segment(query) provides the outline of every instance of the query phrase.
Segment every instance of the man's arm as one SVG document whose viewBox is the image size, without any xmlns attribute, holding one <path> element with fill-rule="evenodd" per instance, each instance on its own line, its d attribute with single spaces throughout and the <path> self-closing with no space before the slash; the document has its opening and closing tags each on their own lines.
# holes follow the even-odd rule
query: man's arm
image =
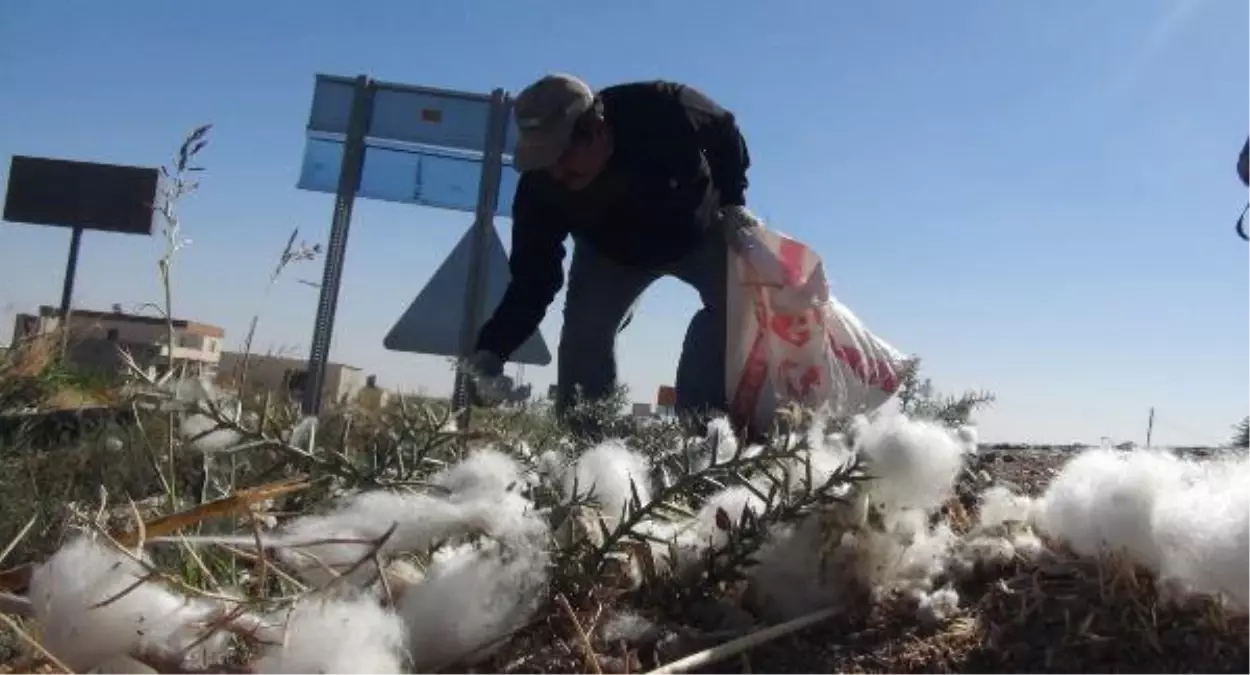
<svg viewBox="0 0 1250 675">
<path fill-rule="evenodd" d="M 721 206 L 745 206 L 745 193 L 748 186 L 747 172 L 750 162 L 747 146 L 733 114 L 693 87 L 686 85 L 680 88 L 678 95 L 681 104 L 693 124 L 696 136 L 707 158 L 713 182 L 720 193 Z"/>
<path fill-rule="evenodd" d="M 509 263 L 511 280 L 494 314 L 483 326 L 478 336 L 477 349 L 491 352 L 504 362 L 537 329 L 548 307 L 563 284 L 564 241 L 569 233 L 562 220 L 535 191 L 532 177 L 523 174 L 518 184 L 513 206 L 512 246 Z"/>
</svg>

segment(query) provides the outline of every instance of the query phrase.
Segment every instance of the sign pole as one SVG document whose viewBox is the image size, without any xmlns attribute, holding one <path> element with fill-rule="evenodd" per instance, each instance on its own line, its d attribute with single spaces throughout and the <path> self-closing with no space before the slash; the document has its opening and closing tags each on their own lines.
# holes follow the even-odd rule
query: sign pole
<svg viewBox="0 0 1250 675">
<path fill-rule="evenodd" d="M 323 276 L 308 363 L 308 375 L 302 399 L 302 410 L 305 415 L 314 416 L 319 414 L 322 400 L 325 371 L 328 360 L 352 211 L 362 172 L 365 149 L 364 140 L 369 128 L 375 85 L 366 75 L 355 78 L 353 99 L 337 188 L 335 206 L 324 266 Z"/>
<path fill-rule="evenodd" d="M 60 307 L 61 335 L 59 350 L 59 356 L 63 360 L 67 351 L 70 315 L 72 308 L 72 299 L 81 242 L 84 231 L 82 227 L 74 226 L 72 231 L 63 283 Z"/>
<path fill-rule="evenodd" d="M 457 425 L 459 430 L 468 431 L 470 423 L 472 403 L 468 394 L 470 374 L 463 367 L 464 360 L 472 355 L 477 331 L 481 318 L 483 298 L 486 284 L 485 256 L 487 240 L 497 207 L 502 171 L 502 158 L 511 101 L 503 89 L 495 89 L 491 96 L 478 197 L 476 206 L 469 272 L 466 284 L 465 307 L 460 333 L 460 348 L 461 358 L 457 365 L 456 378 L 453 394 L 453 404 L 459 407 Z"/>
</svg>

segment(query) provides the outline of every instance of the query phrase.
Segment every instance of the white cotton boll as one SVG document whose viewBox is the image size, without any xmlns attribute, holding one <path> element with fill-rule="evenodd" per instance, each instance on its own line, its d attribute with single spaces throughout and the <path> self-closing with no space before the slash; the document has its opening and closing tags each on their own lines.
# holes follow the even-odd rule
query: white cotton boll
<svg viewBox="0 0 1250 675">
<path fill-rule="evenodd" d="M 870 562 L 873 571 L 866 573 L 865 580 L 885 589 L 919 584 L 927 589 L 932 579 L 942 573 L 956 538 L 945 522 L 930 530 L 927 515 L 918 509 L 909 509 L 884 515 L 885 532 L 867 532 L 862 540 L 873 543 L 866 550 L 865 560 Z"/>
<path fill-rule="evenodd" d="M 477 531 L 510 545 L 539 546 L 549 534 L 547 522 L 539 516 L 532 502 L 518 493 L 508 492 L 476 503 L 477 516 L 464 521 L 470 525 L 469 532 Z"/>
<path fill-rule="evenodd" d="M 277 537 L 284 547 L 278 551 L 279 557 L 294 567 L 304 581 L 318 587 L 325 585 L 338 574 L 344 573 L 369 553 L 374 547 L 370 542 L 380 540 L 394 524 L 395 529 L 383 547 L 381 553 L 426 551 L 464 519 L 466 509 L 426 494 L 409 494 L 385 491 L 371 491 L 354 495 L 342 507 L 327 513 L 300 517 L 289 522 Z M 365 563 L 353 572 L 353 583 L 364 583 L 377 574 L 372 565 Z"/>
<path fill-rule="evenodd" d="M 410 562 L 401 558 L 392 561 L 385 566 L 383 573 L 385 584 L 380 580 L 373 587 L 374 595 L 390 603 L 396 598 L 400 597 L 411 587 L 423 581 L 425 575 L 422 569 Z"/>
<path fill-rule="evenodd" d="M 980 504 L 979 508 L 978 523 L 980 527 L 992 527 L 1010 522 L 1027 523 L 1031 520 L 1034 503 L 1030 497 L 1016 494 L 1004 487 L 994 486 L 983 491 L 979 498 Z"/>
<path fill-rule="evenodd" d="M 766 506 L 765 501 L 748 488 L 741 486 L 732 486 L 711 495 L 705 502 L 699 512 L 697 517 L 702 524 L 715 528 L 716 512 L 722 509 L 726 512 L 735 526 L 744 512 L 750 510 L 757 514 L 763 513 Z"/>
<path fill-rule="evenodd" d="M 795 525 L 779 525 L 770 529 L 769 537 L 758 555 L 759 564 L 748 571 L 754 597 L 759 611 L 764 618 L 775 621 L 788 620 L 829 606 L 839 598 L 839 589 L 845 588 L 845 580 L 826 573 L 826 561 L 823 555 L 824 532 L 819 519 L 812 516 Z"/>
<path fill-rule="evenodd" d="M 1035 560 L 1041 557 L 1047 550 L 1043 541 L 1034 533 L 1030 530 L 1022 530 L 1014 534 L 1011 539 L 1011 543 L 1017 556 L 1025 560 Z"/>
<path fill-rule="evenodd" d="M 533 451 L 531 445 L 527 442 L 523 440 L 520 440 L 515 443 L 514 449 L 515 453 L 520 457 L 528 460 L 533 458 Z"/>
<path fill-rule="evenodd" d="M 943 622 L 958 612 L 959 606 L 959 594 L 953 589 L 948 586 L 929 593 L 925 593 L 920 595 L 916 611 L 917 617 L 924 623 L 931 625 Z"/>
<path fill-rule="evenodd" d="M 658 572 L 662 574 L 677 570 L 685 570 L 693 562 L 697 561 L 697 553 L 707 545 L 702 543 L 700 522 L 696 517 L 680 522 L 668 522 L 656 520 L 646 520 L 638 524 L 637 531 L 648 538 L 653 558 Z"/>
<path fill-rule="evenodd" d="M 609 527 L 613 527 L 619 520 L 626 506 L 632 501 L 631 480 L 639 498 L 643 504 L 649 503 L 650 497 L 648 463 L 643 456 L 630 450 L 620 441 L 608 441 L 588 450 L 566 474 L 564 488 L 565 494 L 571 496 L 575 481 L 579 492 L 584 493 L 593 488 L 594 497 L 598 500 L 603 517 Z"/>
<path fill-rule="evenodd" d="M 823 446 L 828 440 L 829 436 L 828 432 L 829 420 L 828 416 L 822 411 L 818 411 L 813 417 L 809 426 L 806 431 L 805 438 L 807 446 L 813 448 Z"/>
<path fill-rule="evenodd" d="M 341 574 L 371 552 L 375 542 L 394 529 L 378 551 L 383 559 L 402 553 L 425 552 L 442 540 L 477 533 L 507 540 L 529 540 L 538 530 L 531 503 L 516 491 L 505 491 L 520 479 L 519 464 L 497 451 L 480 449 L 462 462 L 433 477 L 433 482 L 452 492 L 447 498 L 423 493 L 407 493 L 379 490 L 356 494 L 331 512 L 299 517 L 287 524 L 277 537 L 280 558 L 297 569 L 301 578 L 315 586 L 323 586 L 336 576 L 326 566 Z M 374 579 L 378 573 L 373 564 L 365 563 L 354 570 L 352 583 L 358 586 Z"/>
<path fill-rule="evenodd" d="M 193 404 L 208 401 L 215 401 L 220 398 L 211 381 L 206 378 L 184 377 L 185 378 L 172 379 L 164 383 L 161 388 L 176 401 L 184 403 Z"/>
<path fill-rule="evenodd" d="M 318 422 L 317 416 L 305 416 L 291 429 L 288 441 L 290 445 L 303 449 L 310 449 L 315 439 Z"/>
<path fill-rule="evenodd" d="M 978 568 L 987 568 L 994 569 L 1007 565 L 1015 559 L 1016 549 L 1012 541 L 1005 537 L 988 534 L 970 536 L 961 543 L 955 563 L 958 572 L 965 575 L 970 574 Z"/>
<path fill-rule="evenodd" d="M 728 534 L 719 528 L 716 521 L 718 511 L 723 510 L 734 527 L 738 525 L 744 513 L 749 510 L 757 515 L 762 514 L 766 507 L 766 503 L 749 489 L 742 486 L 733 486 L 718 492 L 709 497 L 696 515 L 697 526 L 691 534 L 700 549 L 705 550 L 709 548 L 723 548 L 728 542 Z"/>
<path fill-rule="evenodd" d="M 454 501 L 430 495 L 400 493 L 378 490 L 355 495 L 342 507 L 329 513 L 301 517 L 290 522 L 277 537 L 281 545 L 279 556 L 297 569 L 302 579 L 315 586 L 323 585 L 336 576 L 323 568 L 326 564 L 339 573 L 343 573 L 372 551 L 375 543 L 394 526 L 394 530 L 378 550 L 384 560 L 397 554 L 427 551 L 440 541 L 458 536 L 480 532 L 503 538 L 524 537 L 533 529 L 528 514 L 529 502 L 515 493 L 503 493 L 480 500 Z M 360 585 L 377 577 L 375 566 L 366 562 L 353 572 L 353 584 Z"/>
<path fill-rule="evenodd" d="M 567 462 L 565 455 L 558 450 L 548 450 L 539 455 L 536 461 L 536 467 L 539 474 L 545 480 L 550 480 L 561 476 L 564 474 Z"/>
<path fill-rule="evenodd" d="M 230 428 L 220 427 L 216 421 L 209 416 L 199 413 L 193 413 L 184 417 L 180 425 L 180 436 L 191 444 L 193 448 L 204 453 L 217 453 L 224 452 L 239 444 L 242 438 L 240 433 Z"/>
<path fill-rule="evenodd" d="M 1136 452 L 1129 454 L 1098 448 L 1082 454 L 1070 461 L 1048 487 L 1039 504 L 1035 516 L 1039 529 L 1045 534 L 1062 540 L 1080 555 L 1095 556 L 1105 551 L 1125 550 L 1141 564 L 1157 569 L 1161 555 L 1152 533 L 1151 516 L 1161 486 L 1172 486 L 1182 466 L 1175 458 L 1156 452 Z"/>
<path fill-rule="evenodd" d="M 1035 515 L 1040 531 L 1061 540 L 1083 555 L 1095 555 L 1104 550 L 1126 550 L 1137 563 L 1153 570 L 1172 586 L 1194 593 L 1220 593 L 1245 610 L 1250 604 L 1246 571 L 1250 563 L 1250 467 L 1244 457 L 1210 462 L 1187 461 L 1162 452 L 1144 451 L 1124 453 L 1099 448 L 1082 454 L 1065 466 L 1043 497 Z"/>
<path fill-rule="evenodd" d="M 399 611 L 407 623 L 415 670 L 428 673 L 458 663 L 471 663 L 486 657 L 502 644 L 505 637 L 527 623 L 540 606 L 546 590 L 548 557 L 540 547 L 503 550 L 496 542 L 485 542 L 480 548 L 470 544 L 443 550 L 433 559 L 423 582 L 409 589 L 399 601 Z"/>
<path fill-rule="evenodd" d="M 922 534 L 915 537 L 903 557 L 903 571 L 907 576 L 919 579 L 931 580 L 944 572 L 949 553 L 958 538 L 946 523 L 941 523 L 932 529 L 922 530 Z"/>
<path fill-rule="evenodd" d="M 853 458 L 853 454 L 846 447 L 835 442 L 828 442 L 800 453 L 794 458 L 782 462 L 785 485 L 791 492 L 822 487 L 834 473 L 844 468 Z M 765 475 L 757 474 L 752 480 L 752 484 L 762 493 L 767 494 L 774 488 L 774 481 Z M 843 496 L 851 489 L 849 484 L 843 488 L 835 488 L 832 493 L 837 496 Z M 808 463 L 810 463 L 811 485 L 807 486 L 808 474 Z"/>
<path fill-rule="evenodd" d="M 90 537 L 81 536 L 68 543 L 35 571 L 30 584 L 29 595 L 39 625 L 41 644 L 74 670 L 85 671 L 135 652 L 152 652 L 171 657 L 182 653 L 203 634 L 203 626 L 219 610 L 215 605 L 178 596 L 156 583 L 145 582 L 122 594 L 148 573 L 140 564 Z M 206 667 L 222 655 L 226 643 L 224 634 L 219 634 L 199 645 L 184 661 L 188 666 Z M 113 601 L 98 607 L 93 606 L 115 597 Z"/>
<path fill-rule="evenodd" d="M 707 424 L 707 439 L 713 450 L 718 463 L 730 460 L 739 448 L 738 440 L 730 422 L 727 417 L 717 417 Z"/>
<path fill-rule="evenodd" d="M 868 472 L 878 478 L 870 484 L 873 501 L 888 510 L 903 508 L 918 508 L 930 512 L 936 510 L 952 495 L 955 481 L 963 465 L 963 448 L 950 432 L 936 424 L 895 415 L 857 423 L 856 450 L 869 460 Z"/>
<path fill-rule="evenodd" d="M 1250 579 L 1246 571 L 1250 564 L 1250 463 L 1244 458 L 1199 464 L 1187 462 L 1187 469 L 1180 477 L 1181 484 L 1159 495 L 1152 519 L 1152 526 L 1162 557 L 1161 575 L 1170 580 L 1178 581 L 1192 592 L 1225 594 L 1242 612 L 1250 608 Z"/>
<path fill-rule="evenodd" d="M 611 645 L 623 641 L 631 643 L 639 640 L 654 628 L 654 624 L 649 620 L 633 612 L 623 611 L 614 615 L 603 624 L 600 633 L 603 640 Z"/>
<path fill-rule="evenodd" d="M 684 451 L 689 454 L 691 471 L 697 472 L 704 471 L 714 462 L 718 464 L 730 461 L 738 451 L 739 443 L 732 426 L 728 419 L 724 417 L 717 417 L 708 422 L 706 428 L 706 436 L 699 442 L 693 442 L 684 447 Z"/>
<path fill-rule="evenodd" d="M 315 597 L 301 601 L 290 612 L 285 633 L 285 644 L 267 647 L 252 669 L 258 673 L 402 673 L 406 654 L 406 628 L 398 615 L 380 606 L 370 598 L 361 596 L 353 599 L 321 598 Z"/>
<path fill-rule="evenodd" d="M 522 478 L 520 465 L 509 456 L 495 449 L 486 448 L 473 451 L 463 460 L 455 465 L 440 472 L 430 479 L 431 483 L 450 491 L 454 500 L 486 498 L 503 493 L 519 486 Z"/>
<path fill-rule="evenodd" d="M 850 463 L 853 457 L 850 451 L 846 447 L 835 444 L 827 444 L 810 449 L 808 454 L 811 464 L 813 487 L 819 487 L 826 483 L 833 474 L 842 469 Z M 800 464 L 798 470 L 802 474 L 807 470 Z"/>
</svg>

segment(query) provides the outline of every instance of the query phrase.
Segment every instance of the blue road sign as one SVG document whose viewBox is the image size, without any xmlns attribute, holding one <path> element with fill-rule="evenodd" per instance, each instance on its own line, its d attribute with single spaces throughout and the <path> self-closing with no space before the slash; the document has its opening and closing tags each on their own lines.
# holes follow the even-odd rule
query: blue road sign
<svg viewBox="0 0 1250 675">
<path fill-rule="evenodd" d="M 380 141 L 366 138 L 362 173 L 356 197 L 471 212 L 475 210 L 478 197 L 482 163 L 481 157 L 433 147 Z M 309 131 L 298 187 L 305 190 L 334 194 L 337 188 L 345 145 L 344 139 Z M 502 169 L 496 216 L 509 216 L 519 174 L 509 165 Z"/>
<path fill-rule="evenodd" d="M 485 95 L 379 82 L 375 86 L 357 197 L 470 212 L 476 211 L 486 140 L 485 131 L 490 113 L 490 97 Z M 317 76 L 298 188 L 335 194 L 340 175 L 354 90 L 353 79 L 321 75 Z M 508 216 L 519 175 L 509 162 L 518 135 L 514 117 L 509 113 L 496 215 Z"/>
<path fill-rule="evenodd" d="M 353 78 L 317 74 L 298 188 L 335 194 L 336 199 L 309 359 L 309 383 L 303 402 L 304 414 L 316 415 L 320 408 L 325 367 L 329 352 L 353 203 L 356 197 L 474 212 L 473 226 L 383 342 L 389 349 L 467 357 L 488 308 L 497 305 L 509 278 L 506 259 L 493 224 L 494 216 L 510 214 L 512 197 L 519 177 L 510 162 L 518 133 L 509 96 L 500 88 L 486 95 L 374 81 L 364 75 Z M 538 331 L 511 359 L 524 363 L 547 364 L 552 359 Z M 467 374 L 458 369 L 454 399 L 461 406 L 460 428 L 468 429 Z M 455 281 L 464 281 L 464 292 L 455 292 Z"/>
</svg>

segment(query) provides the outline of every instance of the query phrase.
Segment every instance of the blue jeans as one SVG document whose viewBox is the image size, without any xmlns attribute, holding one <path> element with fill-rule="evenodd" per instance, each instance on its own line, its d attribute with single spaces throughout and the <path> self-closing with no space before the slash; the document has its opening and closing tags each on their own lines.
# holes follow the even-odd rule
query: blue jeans
<svg viewBox="0 0 1250 675">
<path fill-rule="evenodd" d="M 558 348 L 557 379 L 557 410 L 565 410 L 579 388 L 584 399 L 599 399 L 611 394 L 618 381 L 615 351 L 617 336 L 629 322 L 634 308 L 644 291 L 659 278 L 670 276 L 683 280 L 698 292 L 703 305 L 690 320 L 685 336 L 676 376 L 676 412 L 682 416 L 727 408 L 725 369 L 727 248 L 724 237 L 713 230 L 700 246 L 683 258 L 657 269 L 642 269 L 621 265 L 603 256 L 590 244 L 575 240 L 568 278 L 562 331 Z"/>
</svg>

